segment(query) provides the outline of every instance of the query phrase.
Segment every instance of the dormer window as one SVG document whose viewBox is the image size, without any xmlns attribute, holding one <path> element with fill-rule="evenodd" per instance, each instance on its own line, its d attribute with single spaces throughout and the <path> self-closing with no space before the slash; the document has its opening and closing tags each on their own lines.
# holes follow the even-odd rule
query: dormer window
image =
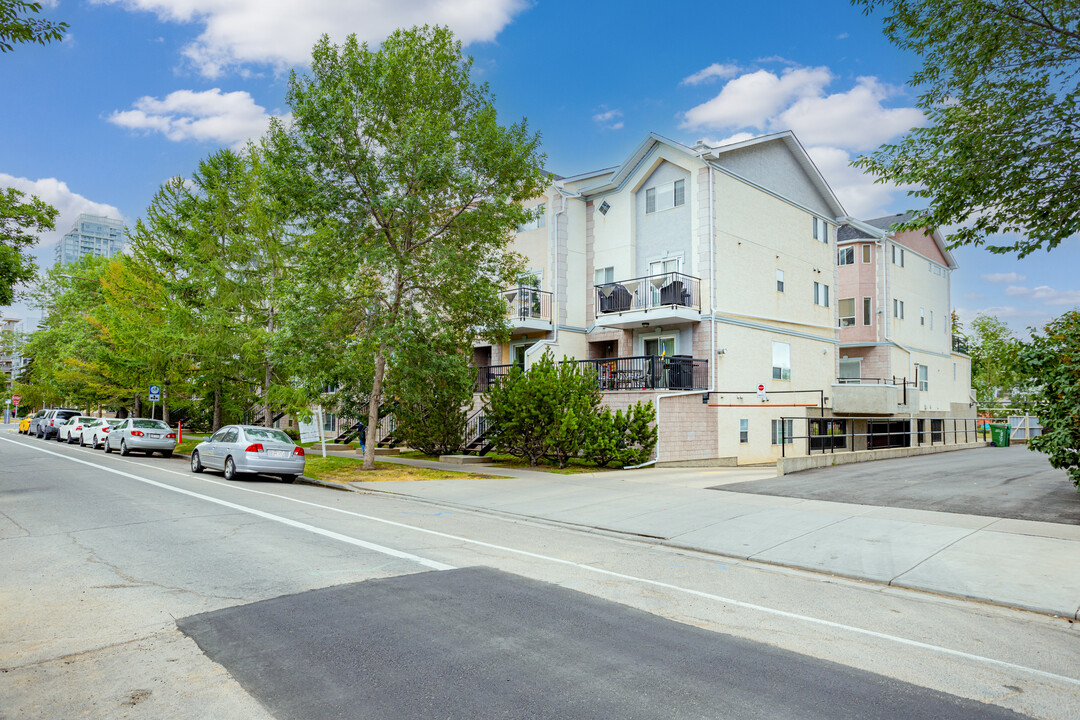
<svg viewBox="0 0 1080 720">
<path fill-rule="evenodd" d="M 645 192 L 646 214 L 657 212 L 685 205 L 685 180 L 676 180 L 676 181 L 647 188 Z"/>
</svg>

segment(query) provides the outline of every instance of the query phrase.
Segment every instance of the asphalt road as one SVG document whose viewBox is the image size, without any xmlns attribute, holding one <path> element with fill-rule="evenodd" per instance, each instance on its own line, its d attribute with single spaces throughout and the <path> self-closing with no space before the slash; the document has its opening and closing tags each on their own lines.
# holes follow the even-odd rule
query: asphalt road
<svg viewBox="0 0 1080 720">
<path fill-rule="evenodd" d="M 1064 470 L 1053 469 L 1043 454 L 1030 451 L 1026 445 L 1014 445 L 1008 448 L 984 448 L 821 468 L 768 479 L 717 486 L 717 490 L 956 513 L 1080 525 L 1080 495 Z"/>
<path fill-rule="evenodd" d="M 0 433 L 0 717 L 247 717 L 642 717 L 1007 717 L 1074 718 L 1080 705 L 1080 652 L 1074 625 L 1054 619 L 760 565 L 686 553 L 604 535 L 459 511 L 421 502 L 257 481 L 227 483 L 215 475 L 191 476 L 182 460 L 125 458 Z"/>
</svg>

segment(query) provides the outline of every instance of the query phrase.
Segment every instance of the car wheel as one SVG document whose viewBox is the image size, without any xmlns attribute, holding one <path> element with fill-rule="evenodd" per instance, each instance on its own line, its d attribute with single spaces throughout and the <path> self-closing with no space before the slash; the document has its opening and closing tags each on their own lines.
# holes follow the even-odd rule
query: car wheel
<svg viewBox="0 0 1080 720">
<path fill-rule="evenodd" d="M 107 454 L 111 453 L 112 451 L 110 443 L 109 438 L 106 438 L 104 442 L 104 452 Z"/>
<path fill-rule="evenodd" d="M 85 442 L 84 437 L 81 433 L 79 439 L 79 445 L 80 447 L 84 447 L 86 446 Z"/>
<path fill-rule="evenodd" d="M 67 437 L 67 442 L 70 446 L 70 444 L 74 444 L 75 440 L 75 438 L 69 433 Z"/>
<path fill-rule="evenodd" d="M 190 468 L 193 473 L 199 473 L 203 472 L 204 468 L 201 462 L 198 451 L 193 451 L 190 458 Z"/>
<path fill-rule="evenodd" d="M 95 434 L 92 438 L 91 448 L 96 450 L 98 446 L 98 440 L 96 435 Z"/>
<path fill-rule="evenodd" d="M 170 458 L 172 457 L 173 451 L 162 451 L 161 455 L 165 458 Z"/>
<path fill-rule="evenodd" d="M 232 457 L 228 457 L 225 462 L 224 467 L 224 476 L 226 480 L 233 480 L 237 479 L 237 474 Z"/>
<path fill-rule="evenodd" d="M 120 452 L 121 456 L 129 456 L 130 452 L 127 447 L 125 438 L 121 440 Z"/>
<path fill-rule="evenodd" d="M 294 483 L 298 477 L 296 475 L 284 475 L 280 476 L 282 483 Z"/>
</svg>

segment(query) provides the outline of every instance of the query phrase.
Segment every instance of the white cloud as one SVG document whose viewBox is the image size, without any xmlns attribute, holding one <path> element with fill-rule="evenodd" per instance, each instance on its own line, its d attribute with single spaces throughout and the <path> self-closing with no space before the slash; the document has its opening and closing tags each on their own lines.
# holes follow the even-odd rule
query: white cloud
<svg viewBox="0 0 1080 720">
<path fill-rule="evenodd" d="M 777 57 L 757 61 L 790 63 L 788 67 L 776 72 L 763 69 L 744 73 L 728 81 L 712 99 L 688 110 L 683 116 L 682 128 L 723 130 L 729 133 L 719 144 L 741 141 L 762 134 L 791 130 L 799 138 L 849 214 L 858 217 L 874 217 L 888 213 L 896 193 L 905 189 L 886 183 L 876 183 L 874 178 L 849 166 L 856 154 L 873 149 L 923 122 L 922 112 L 912 107 L 887 108 L 886 101 L 900 93 L 900 89 L 880 82 L 874 77 L 858 77 L 848 89 L 830 93 L 827 88 L 836 81 L 828 67 L 801 67 Z"/>
<path fill-rule="evenodd" d="M 916 108 L 885 108 L 883 102 L 898 91 L 879 82 L 873 77 L 860 77 L 849 91 L 826 95 L 815 95 L 801 98 L 768 123 L 770 129 L 791 129 L 806 145 L 826 145 L 858 151 L 871 150 L 916 126 L 924 124 L 923 112 Z"/>
<path fill-rule="evenodd" d="M 1027 277 L 1023 275 L 1013 272 L 1008 273 L 1003 273 L 983 274 L 979 276 L 985 282 L 993 284 L 1020 283 L 1026 281 Z"/>
<path fill-rule="evenodd" d="M 29 195 L 34 195 L 58 210 L 58 214 L 55 220 L 54 230 L 41 233 L 38 244 L 30 251 L 40 268 L 47 267 L 53 263 L 55 243 L 74 226 L 75 219 L 81 213 L 98 215 L 120 220 L 124 219 L 118 208 L 112 205 L 96 202 L 72 191 L 66 183 L 55 178 L 43 178 L 35 180 L 0 173 L 0 188 L 13 188 Z M 24 304 L 16 304 L 8 314 L 26 319 L 32 318 L 27 327 L 32 327 L 40 313 Z"/>
<path fill-rule="evenodd" d="M 271 116 L 245 91 L 224 93 L 216 88 L 199 92 L 188 90 L 175 91 L 162 99 L 147 96 L 136 100 L 131 110 L 117 111 L 108 117 L 109 122 L 132 130 L 150 133 L 157 132 L 174 141 L 194 140 L 219 143 L 240 147 L 249 139 L 257 138 L 266 131 Z"/>
<path fill-rule="evenodd" d="M 680 84 L 683 85 L 696 85 L 715 80 L 731 77 L 738 73 L 739 69 L 737 65 L 713 63 L 709 66 L 683 79 Z"/>
<path fill-rule="evenodd" d="M 624 128 L 624 122 L 618 119 L 624 115 L 620 109 L 613 109 L 604 111 L 594 115 L 592 119 L 602 127 L 611 130 L 618 130 Z"/>
<path fill-rule="evenodd" d="M 895 185 L 884 183 L 876 183 L 862 171 L 849 165 L 853 159 L 852 154 L 841 148 L 825 146 L 807 147 L 807 152 L 849 215 L 854 217 L 863 218 L 881 217 L 887 214 L 893 195 L 898 189 Z"/>
<path fill-rule="evenodd" d="M 1010 296 L 1028 296 L 1032 294 L 1032 290 L 1026 287 L 1018 286 L 1009 286 L 1004 290 L 1004 294 Z"/>
<path fill-rule="evenodd" d="M 129 10 L 153 12 L 160 21 L 202 25 L 202 33 L 182 51 L 202 75 L 213 78 L 247 63 L 268 64 L 279 70 L 305 63 L 309 58 L 312 47 L 321 35 L 328 32 L 334 41 L 341 42 L 347 33 L 354 32 L 361 41 L 378 44 L 396 28 L 424 24 L 449 26 L 463 43 L 490 41 L 518 14 L 531 6 L 527 0 L 413 0 L 394 2 L 379 0 L 308 0 L 302 3 L 291 0 L 93 0 L 98 3 L 120 5 Z"/>
<path fill-rule="evenodd" d="M 775 117 L 781 110 L 801 98 L 818 96 L 833 78 L 831 72 L 825 67 L 812 68 L 787 68 L 779 75 L 763 70 L 744 74 L 727 82 L 718 95 L 710 100 L 687 111 L 682 124 L 683 128 L 739 129 L 746 128 L 765 129 L 770 119 Z"/>
</svg>

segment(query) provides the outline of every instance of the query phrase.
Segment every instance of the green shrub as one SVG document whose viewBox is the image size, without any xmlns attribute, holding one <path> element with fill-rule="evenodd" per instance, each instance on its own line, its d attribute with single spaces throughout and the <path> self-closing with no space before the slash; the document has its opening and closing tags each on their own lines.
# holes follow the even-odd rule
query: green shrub
<svg viewBox="0 0 1080 720">
<path fill-rule="evenodd" d="M 655 409 L 653 403 L 649 402 L 638 402 L 631 406 L 624 417 L 624 425 L 621 429 L 621 440 L 618 460 L 625 466 L 638 465 L 647 461 L 651 456 L 656 447 L 658 440 L 658 432 L 655 422 Z"/>
<path fill-rule="evenodd" d="M 428 336 L 421 341 L 409 343 L 396 357 L 387 381 L 388 396 L 396 400 L 394 433 L 406 445 L 427 455 L 457 454 L 464 447 L 467 418 L 467 409 L 471 404 L 475 375 L 463 348 L 452 339 L 436 336 Z"/>
</svg>

